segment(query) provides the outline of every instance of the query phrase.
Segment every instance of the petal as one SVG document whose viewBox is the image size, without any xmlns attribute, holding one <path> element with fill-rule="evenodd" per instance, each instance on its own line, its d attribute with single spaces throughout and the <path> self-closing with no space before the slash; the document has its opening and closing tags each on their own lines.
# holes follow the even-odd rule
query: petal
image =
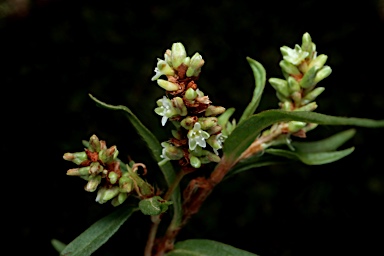
<svg viewBox="0 0 384 256">
<path fill-rule="evenodd" d="M 189 148 L 190 150 L 194 150 L 195 149 L 197 144 L 196 145 L 196 140 L 194 139 L 189 139 Z"/>
<path fill-rule="evenodd" d="M 164 116 L 163 116 L 161 121 L 162 125 L 163 126 L 164 126 L 168 119 L 168 117 Z"/>
</svg>

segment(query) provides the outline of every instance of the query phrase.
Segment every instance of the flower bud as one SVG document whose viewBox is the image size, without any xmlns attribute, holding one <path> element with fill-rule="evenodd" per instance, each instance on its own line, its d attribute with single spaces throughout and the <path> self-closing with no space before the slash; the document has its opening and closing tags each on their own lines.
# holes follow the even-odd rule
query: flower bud
<svg viewBox="0 0 384 256">
<path fill-rule="evenodd" d="M 106 188 L 104 187 L 98 190 L 97 196 L 95 201 L 101 204 L 102 204 L 108 201 L 113 198 L 119 194 L 119 188 L 115 186 L 114 186 L 110 188 Z"/>
<path fill-rule="evenodd" d="M 108 173 L 108 178 L 111 184 L 115 184 L 117 181 L 119 177 L 120 176 L 116 173 L 112 171 Z"/>
<path fill-rule="evenodd" d="M 224 107 L 220 106 L 218 106 L 210 105 L 205 111 L 205 116 L 216 116 L 221 114 L 225 112 L 226 109 Z"/>
<path fill-rule="evenodd" d="M 90 167 L 89 171 L 89 175 L 90 174 L 94 176 L 98 175 L 100 173 L 104 170 L 103 166 L 98 163 L 100 162 L 92 162 L 89 167 Z"/>
<path fill-rule="evenodd" d="M 179 89 L 179 86 L 176 84 L 162 79 L 158 79 L 157 81 L 158 85 L 167 91 L 175 91 Z"/>
<path fill-rule="evenodd" d="M 194 89 L 190 88 L 185 92 L 185 98 L 189 100 L 193 100 L 198 96 L 196 91 Z"/>
<path fill-rule="evenodd" d="M 111 204 L 115 207 L 120 205 L 128 198 L 128 194 L 123 192 L 120 192 L 117 197 L 113 198 L 111 202 Z"/>
<path fill-rule="evenodd" d="M 179 97 L 176 97 L 172 99 L 173 106 L 177 109 L 179 115 L 184 116 L 186 116 L 188 112 L 188 111 L 184 103 L 183 99 Z"/>
<path fill-rule="evenodd" d="M 179 43 L 173 43 L 172 48 L 171 55 L 172 67 L 175 69 L 177 69 L 183 62 L 186 57 L 186 51 L 183 45 L 184 44 L 177 42 Z"/>
<path fill-rule="evenodd" d="M 323 67 L 327 60 L 328 56 L 324 54 L 321 54 L 311 61 L 308 67 L 308 68 L 315 67 L 316 67 L 318 71 L 319 70 Z"/>
<path fill-rule="evenodd" d="M 287 81 L 279 78 L 270 78 L 268 81 L 277 92 L 281 94 L 285 97 L 289 97 L 289 93 L 290 94 L 288 89 L 288 85 Z"/>
<path fill-rule="evenodd" d="M 287 111 L 292 111 L 292 102 L 288 100 L 286 101 L 282 101 L 280 104 L 281 109 Z"/>
<path fill-rule="evenodd" d="M 108 163 L 116 159 L 117 156 L 119 152 L 118 151 L 116 146 L 113 146 L 107 149 L 103 150 L 102 149 L 99 153 L 99 159 L 104 163 Z"/>
<path fill-rule="evenodd" d="M 100 184 L 102 177 L 99 175 L 95 176 L 93 176 L 89 179 L 87 184 L 85 185 L 84 189 L 89 192 L 93 192 L 98 188 L 96 187 Z"/>
<path fill-rule="evenodd" d="M 121 191 L 126 193 L 130 193 L 134 188 L 133 180 L 128 176 L 128 173 L 126 173 L 127 175 L 122 174 L 124 175 L 119 179 L 119 186 Z"/>
<path fill-rule="evenodd" d="M 297 67 L 289 62 L 285 60 L 281 60 L 279 64 L 283 71 L 290 75 L 301 75 L 301 73 Z"/>
<path fill-rule="evenodd" d="M 202 57 L 199 53 L 195 53 L 192 57 L 190 61 L 189 66 L 186 73 L 187 77 L 197 76 L 199 75 L 201 71 L 201 67 L 204 65 L 204 61 Z"/>
<path fill-rule="evenodd" d="M 217 118 L 215 117 L 200 117 L 198 120 L 198 121 L 201 125 L 201 129 L 204 130 L 206 130 L 212 127 L 217 125 Z"/>
<path fill-rule="evenodd" d="M 300 86 L 305 89 L 310 87 L 316 84 L 314 80 L 316 75 L 317 70 L 318 70 L 316 66 L 314 66 L 308 70 L 304 75 L 301 81 L 300 82 Z"/>
<path fill-rule="evenodd" d="M 163 158 L 167 158 L 171 160 L 177 160 L 181 159 L 184 155 L 183 150 L 178 147 L 174 146 L 173 147 L 170 143 L 164 142 L 160 144 L 164 147 L 163 148 L 162 154 Z"/>
<path fill-rule="evenodd" d="M 66 174 L 69 176 L 80 176 L 89 175 L 89 172 L 91 167 L 89 166 L 86 167 L 78 168 L 69 169 Z"/>
<path fill-rule="evenodd" d="M 100 150 L 100 142 L 97 136 L 96 135 L 92 135 L 89 141 L 89 147 L 88 149 L 92 152 L 99 152 Z"/>
<path fill-rule="evenodd" d="M 308 104 L 298 108 L 293 111 L 305 111 L 309 112 L 315 110 L 318 106 L 316 102 L 312 102 Z"/>
<path fill-rule="evenodd" d="M 71 161 L 76 164 L 79 165 L 88 159 L 86 152 L 82 151 L 83 152 L 70 153 L 66 153 L 63 155 L 63 159 L 69 161 Z"/>
<path fill-rule="evenodd" d="M 310 34 L 307 32 L 303 34 L 302 41 L 302 47 L 301 45 L 302 50 L 308 52 L 312 52 L 312 40 Z"/>
<path fill-rule="evenodd" d="M 201 166 L 201 162 L 198 157 L 197 157 L 193 155 L 191 155 L 190 158 L 190 163 L 192 167 L 196 168 L 200 168 Z"/>
<path fill-rule="evenodd" d="M 295 121 L 292 121 L 288 122 L 288 130 L 290 133 L 294 133 L 299 131 L 300 130 L 307 125 L 306 124 L 305 122 Z"/>
<path fill-rule="evenodd" d="M 309 103 L 310 102 L 311 102 L 317 98 L 325 89 L 324 87 L 317 87 L 302 98 L 302 104 L 305 105 Z"/>
<path fill-rule="evenodd" d="M 191 130 L 192 129 L 194 125 L 197 120 L 196 121 L 196 117 L 193 117 L 189 116 L 185 118 L 180 122 L 181 126 L 187 130 Z"/>
<path fill-rule="evenodd" d="M 317 72 L 315 77 L 314 79 L 314 83 L 317 83 L 324 79 L 330 75 L 332 71 L 330 67 L 329 66 L 325 66 Z"/>
<path fill-rule="evenodd" d="M 289 76 L 287 80 L 288 84 L 288 88 L 290 93 L 299 92 L 301 88 L 300 87 L 299 83 L 294 77 L 290 76 Z"/>
</svg>

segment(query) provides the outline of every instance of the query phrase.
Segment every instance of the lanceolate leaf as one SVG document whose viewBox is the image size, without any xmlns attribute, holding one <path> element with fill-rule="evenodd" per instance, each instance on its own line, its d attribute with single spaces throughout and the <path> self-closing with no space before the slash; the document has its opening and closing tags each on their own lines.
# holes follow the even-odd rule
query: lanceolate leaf
<svg viewBox="0 0 384 256">
<path fill-rule="evenodd" d="M 92 100 L 93 100 L 102 107 L 113 110 L 123 111 L 127 117 L 132 124 L 147 144 L 152 153 L 153 158 L 159 163 L 163 159 L 159 156 L 162 154 L 162 147 L 160 143 L 150 130 L 144 126 L 144 125 L 133 113 L 128 107 L 120 105 L 116 106 L 105 103 L 97 99 L 93 95 L 89 94 Z M 180 191 L 179 187 L 174 189 L 173 194 L 171 198 L 173 204 L 174 214 L 174 224 L 176 225 L 181 222 L 181 204 Z M 169 186 L 175 181 L 176 175 L 171 163 L 167 162 L 159 167 L 163 174 L 168 185 Z"/>
<path fill-rule="evenodd" d="M 338 133 L 327 138 L 319 141 L 307 142 L 292 142 L 292 145 L 295 150 L 299 152 L 304 152 L 308 153 L 317 152 L 322 152 L 331 151 L 335 150 L 355 135 L 356 131 L 355 129 L 350 129 Z"/>
<path fill-rule="evenodd" d="M 239 121 L 239 124 L 245 120 L 252 115 L 253 115 L 258 106 L 265 86 L 266 80 L 266 72 L 263 66 L 258 62 L 247 56 L 247 60 L 253 72 L 254 77 L 255 81 L 255 88 L 253 94 L 252 100 L 251 101 L 243 113 Z"/>
<path fill-rule="evenodd" d="M 133 208 L 132 206 L 123 205 L 118 207 L 114 212 L 103 218 L 97 221 L 65 247 L 64 250 L 62 250 L 60 255 L 64 256 L 68 255 L 73 256 L 86 256 L 90 255 L 94 252 L 110 238 L 119 228 L 131 215 L 137 208 Z"/>
<path fill-rule="evenodd" d="M 223 151 L 228 162 L 235 161 L 248 146 L 253 142 L 263 129 L 264 129 L 275 123 L 281 122 L 285 122 L 294 120 L 299 121 L 315 123 L 325 125 L 349 125 L 374 128 L 384 127 L 384 120 L 374 120 L 362 118 L 354 118 L 330 116 L 328 115 L 318 113 L 297 111 L 289 112 L 281 110 L 267 110 L 252 116 L 237 126 L 230 136 L 226 139 Z"/>
<path fill-rule="evenodd" d="M 288 150 L 278 149 L 266 149 L 265 152 L 271 154 L 284 157 L 291 159 L 298 160 L 308 165 L 320 165 L 330 163 L 338 160 L 348 155 L 353 152 L 354 148 L 355 147 L 352 147 L 347 149 L 338 151 L 326 152 L 311 153 L 299 152 L 293 152 Z"/>
<path fill-rule="evenodd" d="M 166 256 L 257 256 L 257 255 L 234 247 L 226 244 L 210 240 L 200 239 L 192 239 L 176 243 L 173 250 L 166 254 Z"/>
<path fill-rule="evenodd" d="M 240 162 L 232 168 L 228 174 L 226 175 L 224 179 L 226 179 L 236 174 L 252 169 L 265 166 L 281 164 L 288 162 L 292 160 L 286 160 L 275 159 L 277 158 L 270 155 L 264 154 L 261 156 L 254 156 Z"/>
</svg>

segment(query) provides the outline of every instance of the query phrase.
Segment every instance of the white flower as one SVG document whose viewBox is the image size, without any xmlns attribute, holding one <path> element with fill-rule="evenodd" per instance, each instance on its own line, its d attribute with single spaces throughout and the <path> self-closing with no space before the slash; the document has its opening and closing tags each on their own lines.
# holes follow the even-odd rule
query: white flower
<svg viewBox="0 0 384 256">
<path fill-rule="evenodd" d="M 174 108 L 171 100 L 164 96 L 163 97 L 163 98 L 157 101 L 157 103 L 159 107 L 155 108 L 155 111 L 158 115 L 163 116 L 161 122 L 163 127 L 169 118 L 177 114 L 177 112 L 175 108 Z"/>
<path fill-rule="evenodd" d="M 198 145 L 203 148 L 207 147 L 206 146 L 206 141 L 204 141 L 210 137 L 211 136 L 207 132 L 202 130 L 201 128 L 201 124 L 198 122 L 197 121 L 194 125 L 193 129 L 188 132 L 187 136 L 189 140 L 189 148 L 190 150 L 194 150 L 196 147 Z"/>
<path fill-rule="evenodd" d="M 283 55 L 283 59 L 289 62 L 294 65 L 298 65 L 310 54 L 307 52 L 302 50 L 300 46 L 296 44 L 294 49 L 292 49 L 286 46 L 281 47 L 280 49 Z"/>
</svg>

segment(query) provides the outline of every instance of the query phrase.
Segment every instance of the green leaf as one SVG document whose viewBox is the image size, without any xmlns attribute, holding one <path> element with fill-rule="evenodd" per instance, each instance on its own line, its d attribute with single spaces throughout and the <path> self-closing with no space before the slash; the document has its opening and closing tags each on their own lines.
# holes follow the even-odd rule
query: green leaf
<svg viewBox="0 0 384 256">
<path fill-rule="evenodd" d="M 261 156 L 254 156 L 244 160 L 240 162 L 231 169 L 224 179 L 226 179 L 236 174 L 238 174 L 245 171 L 260 167 L 272 165 L 283 164 L 289 162 L 286 160 L 278 160 L 274 157 L 269 155 L 265 155 Z"/>
<path fill-rule="evenodd" d="M 166 256 L 257 256 L 257 255 L 234 247 L 226 244 L 215 241 L 203 239 L 191 239 L 176 243 L 174 249 L 166 254 Z"/>
<path fill-rule="evenodd" d="M 266 80 L 266 72 L 263 66 L 258 62 L 247 56 L 247 60 L 253 72 L 254 77 L 255 81 L 255 88 L 254 90 L 252 99 L 244 111 L 239 121 L 239 124 L 246 120 L 249 117 L 255 112 L 260 102 L 261 97 L 265 86 Z"/>
<path fill-rule="evenodd" d="M 56 239 L 52 239 L 51 242 L 51 243 L 55 250 L 59 253 L 61 253 L 67 245 L 64 243 Z"/>
<path fill-rule="evenodd" d="M 89 93 L 90 98 L 96 102 L 99 106 L 112 110 L 116 110 L 124 112 L 127 117 L 137 131 L 147 144 L 150 150 L 155 161 L 159 162 L 163 160 L 160 156 L 162 153 L 162 147 L 160 143 L 151 131 L 147 128 L 144 125 L 133 113 L 128 107 L 120 105 L 116 106 L 105 103 L 97 99 Z M 175 188 L 171 198 L 173 204 L 174 222 L 173 224 L 177 226 L 181 221 L 182 210 L 181 209 L 181 202 L 180 191 L 179 187 Z M 161 170 L 167 183 L 168 187 L 175 181 L 176 175 L 172 165 L 170 162 L 167 162 L 159 167 Z"/>
<path fill-rule="evenodd" d="M 335 150 L 355 135 L 356 131 L 355 129 L 350 129 L 343 131 L 322 140 L 310 142 L 292 142 L 292 145 L 295 150 L 299 152 L 313 153 L 318 152 L 324 152 L 331 151 Z"/>
<path fill-rule="evenodd" d="M 81 234 L 66 246 L 64 250 L 62 250 L 60 255 L 65 256 L 65 255 L 76 256 L 86 256 L 90 255 L 94 252 L 110 238 L 119 228 L 131 215 L 137 208 L 131 207 L 133 206 L 122 205 L 113 212 L 105 217 L 97 221 Z"/>
<path fill-rule="evenodd" d="M 326 152 L 311 153 L 297 152 L 293 152 L 288 150 L 278 149 L 266 149 L 265 152 L 269 154 L 285 157 L 290 159 L 299 160 L 305 164 L 310 165 L 320 165 L 329 163 L 334 162 L 348 155 L 353 152 L 354 148 L 354 147 L 338 151 Z"/>
<path fill-rule="evenodd" d="M 330 116 L 328 115 L 312 112 L 297 111 L 291 112 L 280 110 L 267 110 L 250 117 L 239 125 L 236 128 L 226 140 L 224 144 L 223 152 L 228 162 L 235 162 L 242 152 L 246 150 L 251 143 L 255 140 L 262 130 L 275 123 L 293 121 L 291 120 L 315 123 L 325 125 L 350 125 L 364 127 L 375 128 L 384 127 L 384 120 L 376 120 L 361 118 L 354 118 Z"/>
</svg>

